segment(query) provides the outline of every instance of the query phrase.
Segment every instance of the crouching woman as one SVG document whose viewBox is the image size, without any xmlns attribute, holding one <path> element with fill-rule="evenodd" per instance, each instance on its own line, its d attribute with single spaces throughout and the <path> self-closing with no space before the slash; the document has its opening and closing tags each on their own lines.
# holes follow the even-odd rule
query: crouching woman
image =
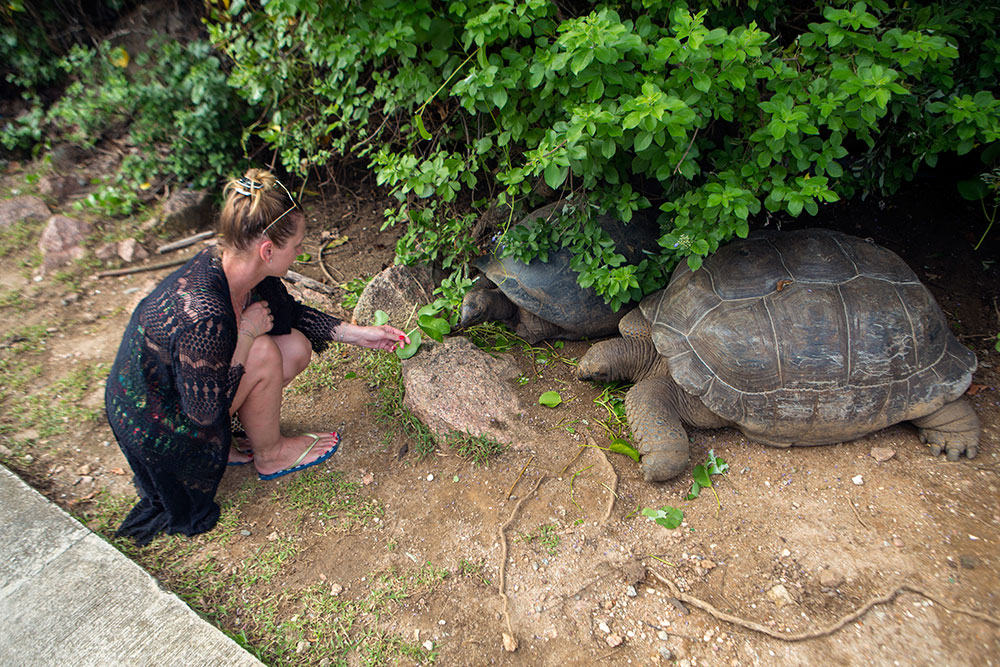
<svg viewBox="0 0 1000 667">
<path fill-rule="evenodd" d="M 284 186 L 266 171 L 253 169 L 227 185 L 220 221 L 220 247 L 204 249 L 162 282 L 135 308 L 106 385 L 106 410 L 110 425 L 131 467 L 140 499 L 117 531 L 144 546 L 159 532 L 195 535 L 213 528 L 221 512 L 214 498 L 227 464 L 253 463 L 261 480 L 273 479 L 324 462 L 338 449 L 339 433 L 282 435 L 279 422 L 282 388 L 308 365 L 313 351 L 322 351 L 332 340 L 387 351 L 409 341 L 403 332 L 388 325 L 358 327 L 301 304 L 289 296 L 280 279 L 299 255 L 306 230 L 305 215 Z M 247 436 L 237 448 L 230 425 L 233 414 L 238 415 Z"/>
</svg>

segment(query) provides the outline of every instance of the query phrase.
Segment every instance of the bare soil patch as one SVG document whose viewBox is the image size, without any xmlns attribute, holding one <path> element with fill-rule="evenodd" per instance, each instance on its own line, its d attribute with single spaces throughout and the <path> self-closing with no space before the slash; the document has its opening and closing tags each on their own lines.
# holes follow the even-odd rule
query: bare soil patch
<svg viewBox="0 0 1000 667">
<path fill-rule="evenodd" d="M 129 551 L 230 633 L 246 632 L 250 645 L 265 646 L 264 657 L 277 663 L 312 664 L 325 660 L 313 635 L 292 641 L 295 651 L 278 651 L 260 625 L 236 608 L 220 609 L 210 595 L 199 597 L 173 575 L 211 559 L 221 573 L 237 570 L 282 539 L 295 546 L 270 578 L 255 584 L 259 596 L 285 594 L 276 612 L 279 622 L 320 611 L 294 603 L 306 590 L 340 588 L 337 598 L 360 600 L 373 591 L 378 573 L 394 572 L 414 579 L 428 563 L 451 574 L 434 585 L 416 585 L 368 625 L 417 646 L 428 640 L 442 665 L 685 664 L 992 665 L 1000 663 L 1000 627 L 983 617 L 1000 617 L 999 378 L 1000 357 L 990 339 L 1000 328 L 995 239 L 978 252 L 952 230 L 984 227 L 978 210 L 924 184 L 888 201 L 833 209 L 815 223 L 870 237 L 900 253 L 929 285 L 957 331 L 980 357 L 973 403 L 984 425 L 979 456 L 953 463 L 931 457 L 911 426 L 903 424 L 842 445 L 784 450 L 751 443 L 734 430 L 692 431 L 692 466 L 712 450 L 731 464 L 730 472 L 715 483 L 720 505 L 709 491 L 686 502 L 690 474 L 665 484 L 647 485 L 631 459 L 581 445 L 608 442 L 599 425 L 605 410 L 594 402 L 601 388 L 576 381 L 570 361 L 586 351 L 587 342 L 567 343 L 545 366 L 518 352 L 512 354 L 528 382 L 517 386 L 522 424 L 535 435 L 480 468 L 445 447 L 420 461 L 406 435 L 375 419 L 378 399 L 358 350 L 337 348 L 323 356 L 331 386 L 293 387 L 286 398 L 282 427 L 288 431 L 341 428 L 343 449 L 324 467 L 272 482 L 257 482 L 250 465 L 228 469 L 218 497 L 231 505 L 225 539 L 183 538 L 182 562 L 156 562 L 148 552 Z M 0 268 L 3 292 L 23 294 L 22 306 L 4 305 L 0 328 L 7 363 L 18 331 L 40 326 L 44 342 L 20 353 L 16 361 L 39 369 L 23 392 L 59 403 L 58 381 L 82 366 L 111 362 L 132 307 L 167 271 L 65 285 L 49 278 L 38 284 L 10 258 Z M 114 496 L 131 503 L 130 475 L 102 415 L 92 422 L 67 416 L 62 429 L 31 426 L 10 412 L 0 415 L 0 441 L 13 453 L 3 461 L 54 500 L 110 536 L 98 519 Z M 331 274 L 340 282 L 373 275 L 392 262 L 397 231 L 379 231 L 386 199 L 362 185 L 311 201 L 313 257 L 323 231 L 349 238 L 342 250 L 326 255 Z M 662 577 L 720 611 L 788 635 L 822 629 L 904 583 L 923 588 L 938 601 L 907 591 L 827 636 L 792 643 L 732 624 L 673 597 Z M 320 489 L 337 475 L 356 486 L 356 501 L 380 508 L 353 522 L 347 509 L 325 515 L 289 509 L 305 485 Z M 682 507 L 685 523 L 671 532 L 640 516 L 641 507 Z M 72 402 L 101 415 L 101 387 Z M 342 317 L 350 317 L 337 303 L 307 291 L 303 296 Z M 558 390 L 565 401 L 554 410 L 537 404 L 539 394 Z M 502 648 L 505 631 L 520 642 L 516 653 Z M 333 615 L 318 619 L 334 632 L 342 620 Z M 340 656 L 348 665 L 362 662 L 353 648 Z M 322 281 L 325 274 L 314 264 L 300 271 Z M 872 454 L 878 447 L 894 453 L 881 463 Z"/>
</svg>

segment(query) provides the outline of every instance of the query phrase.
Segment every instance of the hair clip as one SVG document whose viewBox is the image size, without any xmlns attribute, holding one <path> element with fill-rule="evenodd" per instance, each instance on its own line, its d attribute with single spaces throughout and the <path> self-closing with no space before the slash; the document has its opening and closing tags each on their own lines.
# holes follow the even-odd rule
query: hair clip
<svg viewBox="0 0 1000 667">
<path fill-rule="evenodd" d="M 261 189 L 265 186 L 263 183 L 254 181 L 244 176 L 242 176 L 237 179 L 234 190 L 240 194 L 246 196 L 252 196 L 252 191 Z"/>
<path fill-rule="evenodd" d="M 276 218 L 269 224 L 265 228 L 262 233 L 262 235 L 267 233 L 269 229 L 289 213 L 298 208 L 298 205 L 290 192 L 279 180 L 275 179 L 275 183 L 284 190 L 292 206 Z"/>
</svg>

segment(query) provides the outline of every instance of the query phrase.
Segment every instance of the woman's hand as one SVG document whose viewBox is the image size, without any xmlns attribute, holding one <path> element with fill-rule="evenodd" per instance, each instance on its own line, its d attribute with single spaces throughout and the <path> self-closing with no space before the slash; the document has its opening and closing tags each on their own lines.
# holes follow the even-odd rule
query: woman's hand
<svg viewBox="0 0 1000 667">
<path fill-rule="evenodd" d="M 250 304 L 247 308 L 243 310 L 239 327 L 239 333 L 253 338 L 265 334 L 270 331 L 273 325 L 273 320 L 268 305 L 266 301 L 261 301 Z"/>
<path fill-rule="evenodd" d="M 340 341 L 368 348 L 389 351 L 402 347 L 410 342 L 409 337 L 402 331 L 389 325 L 369 326 L 359 326 L 342 321 L 334 330 L 334 339 Z"/>
</svg>

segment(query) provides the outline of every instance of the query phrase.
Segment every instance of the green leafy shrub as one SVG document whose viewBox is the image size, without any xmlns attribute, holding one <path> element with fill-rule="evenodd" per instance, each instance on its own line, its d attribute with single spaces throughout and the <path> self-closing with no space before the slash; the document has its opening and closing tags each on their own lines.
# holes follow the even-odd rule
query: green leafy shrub
<svg viewBox="0 0 1000 667">
<path fill-rule="evenodd" d="M 586 192 L 589 202 L 628 221 L 640 208 L 657 207 L 663 232 L 653 268 L 616 265 L 595 241 L 585 217 L 551 232 L 558 243 L 574 247 L 581 279 L 618 306 L 663 282 L 672 263 L 683 258 L 694 268 L 722 243 L 775 215 L 815 214 L 822 204 L 879 189 L 890 192 L 945 152 L 968 153 L 1000 138 L 1000 103 L 993 91 L 1000 62 L 996 9 L 973 3 L 818 2 L 810 6 L 761 0 L 746 3 L 643 0 L 562 6 L 542 0 L 464 0 L 455 2 L 317 3 L 312 0 L 275 0 L 257 10 L 239 1 L 211 21 L 212 40 L 237 63 L 230 82 L 264 113 L 252 130 L 276 149 L 286 169 L 304 174 L 335 159 L 366 160 L 399 201 L 386 223 L 407 223 L 397 254 L 407 262 L 432 261 L 456 269 L 476 250 L 468 207 L 507 202 L 530 209 L 540 182 L 563 195 Z M 518 245 L 519 254 L 545 253 L 523 237 L 539 231 L 512 228 L 498 242 Z"/>
</svg>

